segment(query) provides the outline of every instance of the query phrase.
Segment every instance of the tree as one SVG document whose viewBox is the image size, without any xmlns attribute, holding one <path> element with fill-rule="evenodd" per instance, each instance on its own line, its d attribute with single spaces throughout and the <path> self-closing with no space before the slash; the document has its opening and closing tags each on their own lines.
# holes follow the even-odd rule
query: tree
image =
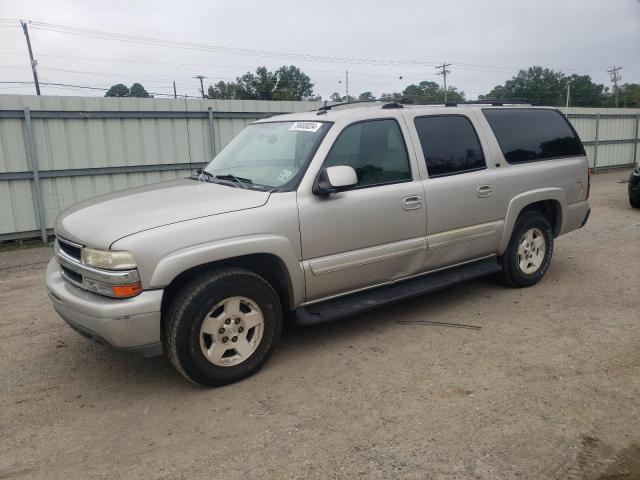
<svg viewBox="0 0 640 480">
<path fill-rule="evenodd" d="M 520 70 L 517 75 L 506 81 L 504 85 L 499 85 L 486 95 L 479 96 L 480 99 L 493 98 L 524 98 L 533 102 L 537 102 L 552 105 L 560 105 L 565 97 L 565 79 L 564 74 L 545 68 L 538 66 L 533 66 L 525 70 Z"/>
<path fill-rule="evenodd" d="M 126 85 L 122 84 L 116 84 L 111 86 L 109 90 L 106 92 L 105 97 L 128 97 L 130 93 L 129 89 Z"/>
<path fill-rule="evenodd" d="M 392 92 L 394 93 L 383 93 L 379 96 L 380 100 L 389 101 L 396 101 L 400 100 L 404 97 L 401 93 L 397 92 Z"/>
<path fill-rule="evenodd" d="M 210 85 L 208 88 L 207 97 L 213 99 L 239 99 L 238 86 L 235 82 L 228 82 L 220 81 L 213 86 Z"/>
<path fill-rule="evenodd" d="M 148 92 L 145 89 L 140 83 L 133 83 L 130 89 L 129 90 L 129 94 L 128 96 L 132 97 L 145 98 L 149 98 L 150 96 Z"/>
<path fill-rule="evenodd" d="M 566 105 L 567 85 L 569 88 L 569 100 L 570 106 L 586 107 L 595 106 L 603 106 L 607 99 L 606 94 L 609 90 L 602 84 L 595 84 L 591 79 L 589 75 L 580 75 L 574 74 L 568 77 L 563 77 L 562 81 L 564 94 L 561 105 Z"/>
<path fill-rule="evenodd" d="M 625 107 L 632 107 L 636 108 L 640 107 L 640 84 L 632 84 L 624 83 L 620 88 L 619 96 L 620 100 L 619 104 Z"/>
<path fill-rule="evenodd" d="M 358 98 L 359 101 L 373 101 L 375 100 L 375 96 L 369 91 L 368 91 L 361 93 Z"/>
<path fill-rule="evenodd" d="M 274 99 L 281 100 L 302 100 L 313 95 L 313 85 L 309 76 L 305 74 L 297 67 L 292 65 L 280 67 L 276 72 L 277 81 L 276 86 L 276 90 L 274 93 Z"/>
<path fill-rule="evenodd" d="M 237 78 L 235 82 L 219 82 L 208 88 L 208 98 L 227 99 L 277 100 L 301 100 L 313 96 L 313 85 L 310 78 L 298 68 L 292 65 L 290 66 L 282 66 L 273 73 L 263 66 L 256 69 L 255 73 L 248 72 Z"/>
<path fill-rule="evenodd" d="M 402 93 L 402 97 L 411 100 L 415 103 L 439 103 L 444 102 L 444 89 L 435 82 L 429 81 L 423 81 L 418 84 L 412 84 L 406 87 Z M 460 91 L 455 87 L 447 87 L 447 101 L 464 101 L 465 97 L 464 92 Z"/>
<path fill-rule="evenodd" d="M 517 75 L 508 80 L 502 85 L 495 86 L 488 94 L 479 96 L 479 99 L 522 98 L 530 101 L 548 105 L 563 106 L 567 104 L 567 87 L 569 87 L 569 106 L 596 107 L 612 105 L 609 89 L 602 84 L 595 84 L 589 75 L 581 75 L 573 74 L 568 76 L 561 72 L 555 72 L 550 69 L 537 66 L 533 66 L 525 70 L 520 70 Z"/>
<path fill-rule="evenodd" d="M 337 92 L 333 92 L 329 98 L 329 101 L 336 103 L 338 103 L 342 102 L 342 98 L 340 94 Z"/>
</svg>

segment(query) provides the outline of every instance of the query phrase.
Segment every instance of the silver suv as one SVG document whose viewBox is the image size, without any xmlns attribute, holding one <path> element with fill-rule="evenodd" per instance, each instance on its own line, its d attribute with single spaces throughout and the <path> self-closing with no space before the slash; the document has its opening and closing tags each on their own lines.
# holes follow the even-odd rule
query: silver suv
<svg viewBox="0 0 640 480">
<path fill-rule="evenodd" d="M 549 108 L 499 104 L 412 106 L 393 103 L 366 107 L 332 108 L 259 120 L 242 131 L 205 168 L 192 177 L 114 193 L 76 204 L 61 214 L 56 225 L 55 257 L 46 271 L 46 283 L 54 308 L 73 329 L 101 343 L 147 355 L 165 353 L 180 373 L 199 385 L 223 385 L 256 373 L 273 352 L 285 318 L 302 325 L 326 322 L 433 291 L 474 278 L 499 272 L 507 284 L 516 288 L 534 285 L 545 275 L 551 260 L 554 238 L 584 225 L 588 217 L 589 174 L 587 159 L 577 134 L 559 111 Z"/>
</svg>

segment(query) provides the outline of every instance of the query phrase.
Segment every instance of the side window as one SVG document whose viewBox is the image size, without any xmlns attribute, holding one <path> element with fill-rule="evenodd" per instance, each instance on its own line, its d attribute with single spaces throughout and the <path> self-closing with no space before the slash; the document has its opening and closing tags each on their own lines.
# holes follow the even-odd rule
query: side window
<svg viewBox="0 0 640 480">
<path fill-rule="evenodd" d="M 434 177 L 457 174 L 487 168 L 480 143 L 474 128 L 471 123 L 466 117 L 459 115 L 441 115 L 437 116 L 418 117 L 414 120 L 423 152 L 429 176 Z"/>
<path fill-rule="evenodd" d="M 376 185 L 411 180 L 411 172 L 405 143 L 399 125 L 395 120 L 386 119 L 360 122 L 346 127 L 337 138 L 325 160 L 324 167 L 345 165 L 353 167 L 358 177 L 358 187 Z"/>
<path fill-rule="evenodd" d="M 482 109 L 485 116 L 496 137 L 505 158 L 510 163 L 516 163 L 543 160 L 554 158 L 584 155 L 584 150 L 579 139 L 567 121 L 558 111 L 547 109 L 531 109 L 513 108 L 505 109 Z"/>
</svg>

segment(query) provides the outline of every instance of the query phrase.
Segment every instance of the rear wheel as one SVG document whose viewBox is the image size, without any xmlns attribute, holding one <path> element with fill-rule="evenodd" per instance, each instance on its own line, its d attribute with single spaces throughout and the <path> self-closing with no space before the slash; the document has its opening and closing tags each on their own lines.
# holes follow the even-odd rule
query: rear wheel
<svg viewBox="0 0 640 480">
<path fill-rule="evenodd" d="M 553 234 L 550 223 L 545 216 L 539 212 L 534 211 L 523 214 L 517 221 L 507 249 L 501 260 L 503 268 L 502 277 L 507 284 L 513 287 L 524 287 L 531 286 L 539 282 L 546 272 L 549 266 L 553 251 Z"/>
<path fill-rule="evenodd" d="M 282 330 L 282 312 L 278 296 L 269 283 L 261 277 L 247 270 L 236 268 L 225 268 L 196 277 L 184 286 L 176 296 L 168 309 L 163 335 L 164 348 L 171 362 L 181 374 L 194 383 L 207 386 L 218 386 L 234 382 L 253 374 L 264 365 L 272 353 Z"/>
</svg>

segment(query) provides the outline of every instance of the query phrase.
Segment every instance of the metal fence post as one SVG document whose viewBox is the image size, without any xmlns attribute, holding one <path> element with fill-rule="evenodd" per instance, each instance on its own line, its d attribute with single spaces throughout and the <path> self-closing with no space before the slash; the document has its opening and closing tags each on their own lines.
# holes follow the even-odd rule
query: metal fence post
<svg viewBox="0 0 640 480">
<path fill-rule="evenodd" d="M 210 155 L 209 159 L 206 161 L 210 161 L 215 155 L 215 148 L 214 127 L 214 123 L 212 107 L 208 107 L 208 119 L 209 133 Z"/>
<path fill-rule="evenodd" d="M 633 151 L 633 156 L 632 163 L 637 163 L 638 161 L 637 157 L 638 143 L 640 141 L 639 134 L 640 114 L 637 114 L 635 120 L 635 139 Z"/>
<path fill-rule="evenodd" d="M 594 151 L 594 157 L 593 170 L 597 170 L 598 143 L 599 145 L 599 129 L 600 113 L 597 113 L 596 116 L 595 136 Z"/>
<path fill-rule="evenodd" d="M 29 107 L 24 107 L 24 116 L 25 128 L 24 132 L 27 156 L 32 172 L 34 195 L 34 199 L 36 214 L 39 225 L 41 235 L 41 239 L 43 243 L 47 242 L 46 226 L 44 212 L 44 207 L 36 152 L 32 121 Z"/>
</svg>

